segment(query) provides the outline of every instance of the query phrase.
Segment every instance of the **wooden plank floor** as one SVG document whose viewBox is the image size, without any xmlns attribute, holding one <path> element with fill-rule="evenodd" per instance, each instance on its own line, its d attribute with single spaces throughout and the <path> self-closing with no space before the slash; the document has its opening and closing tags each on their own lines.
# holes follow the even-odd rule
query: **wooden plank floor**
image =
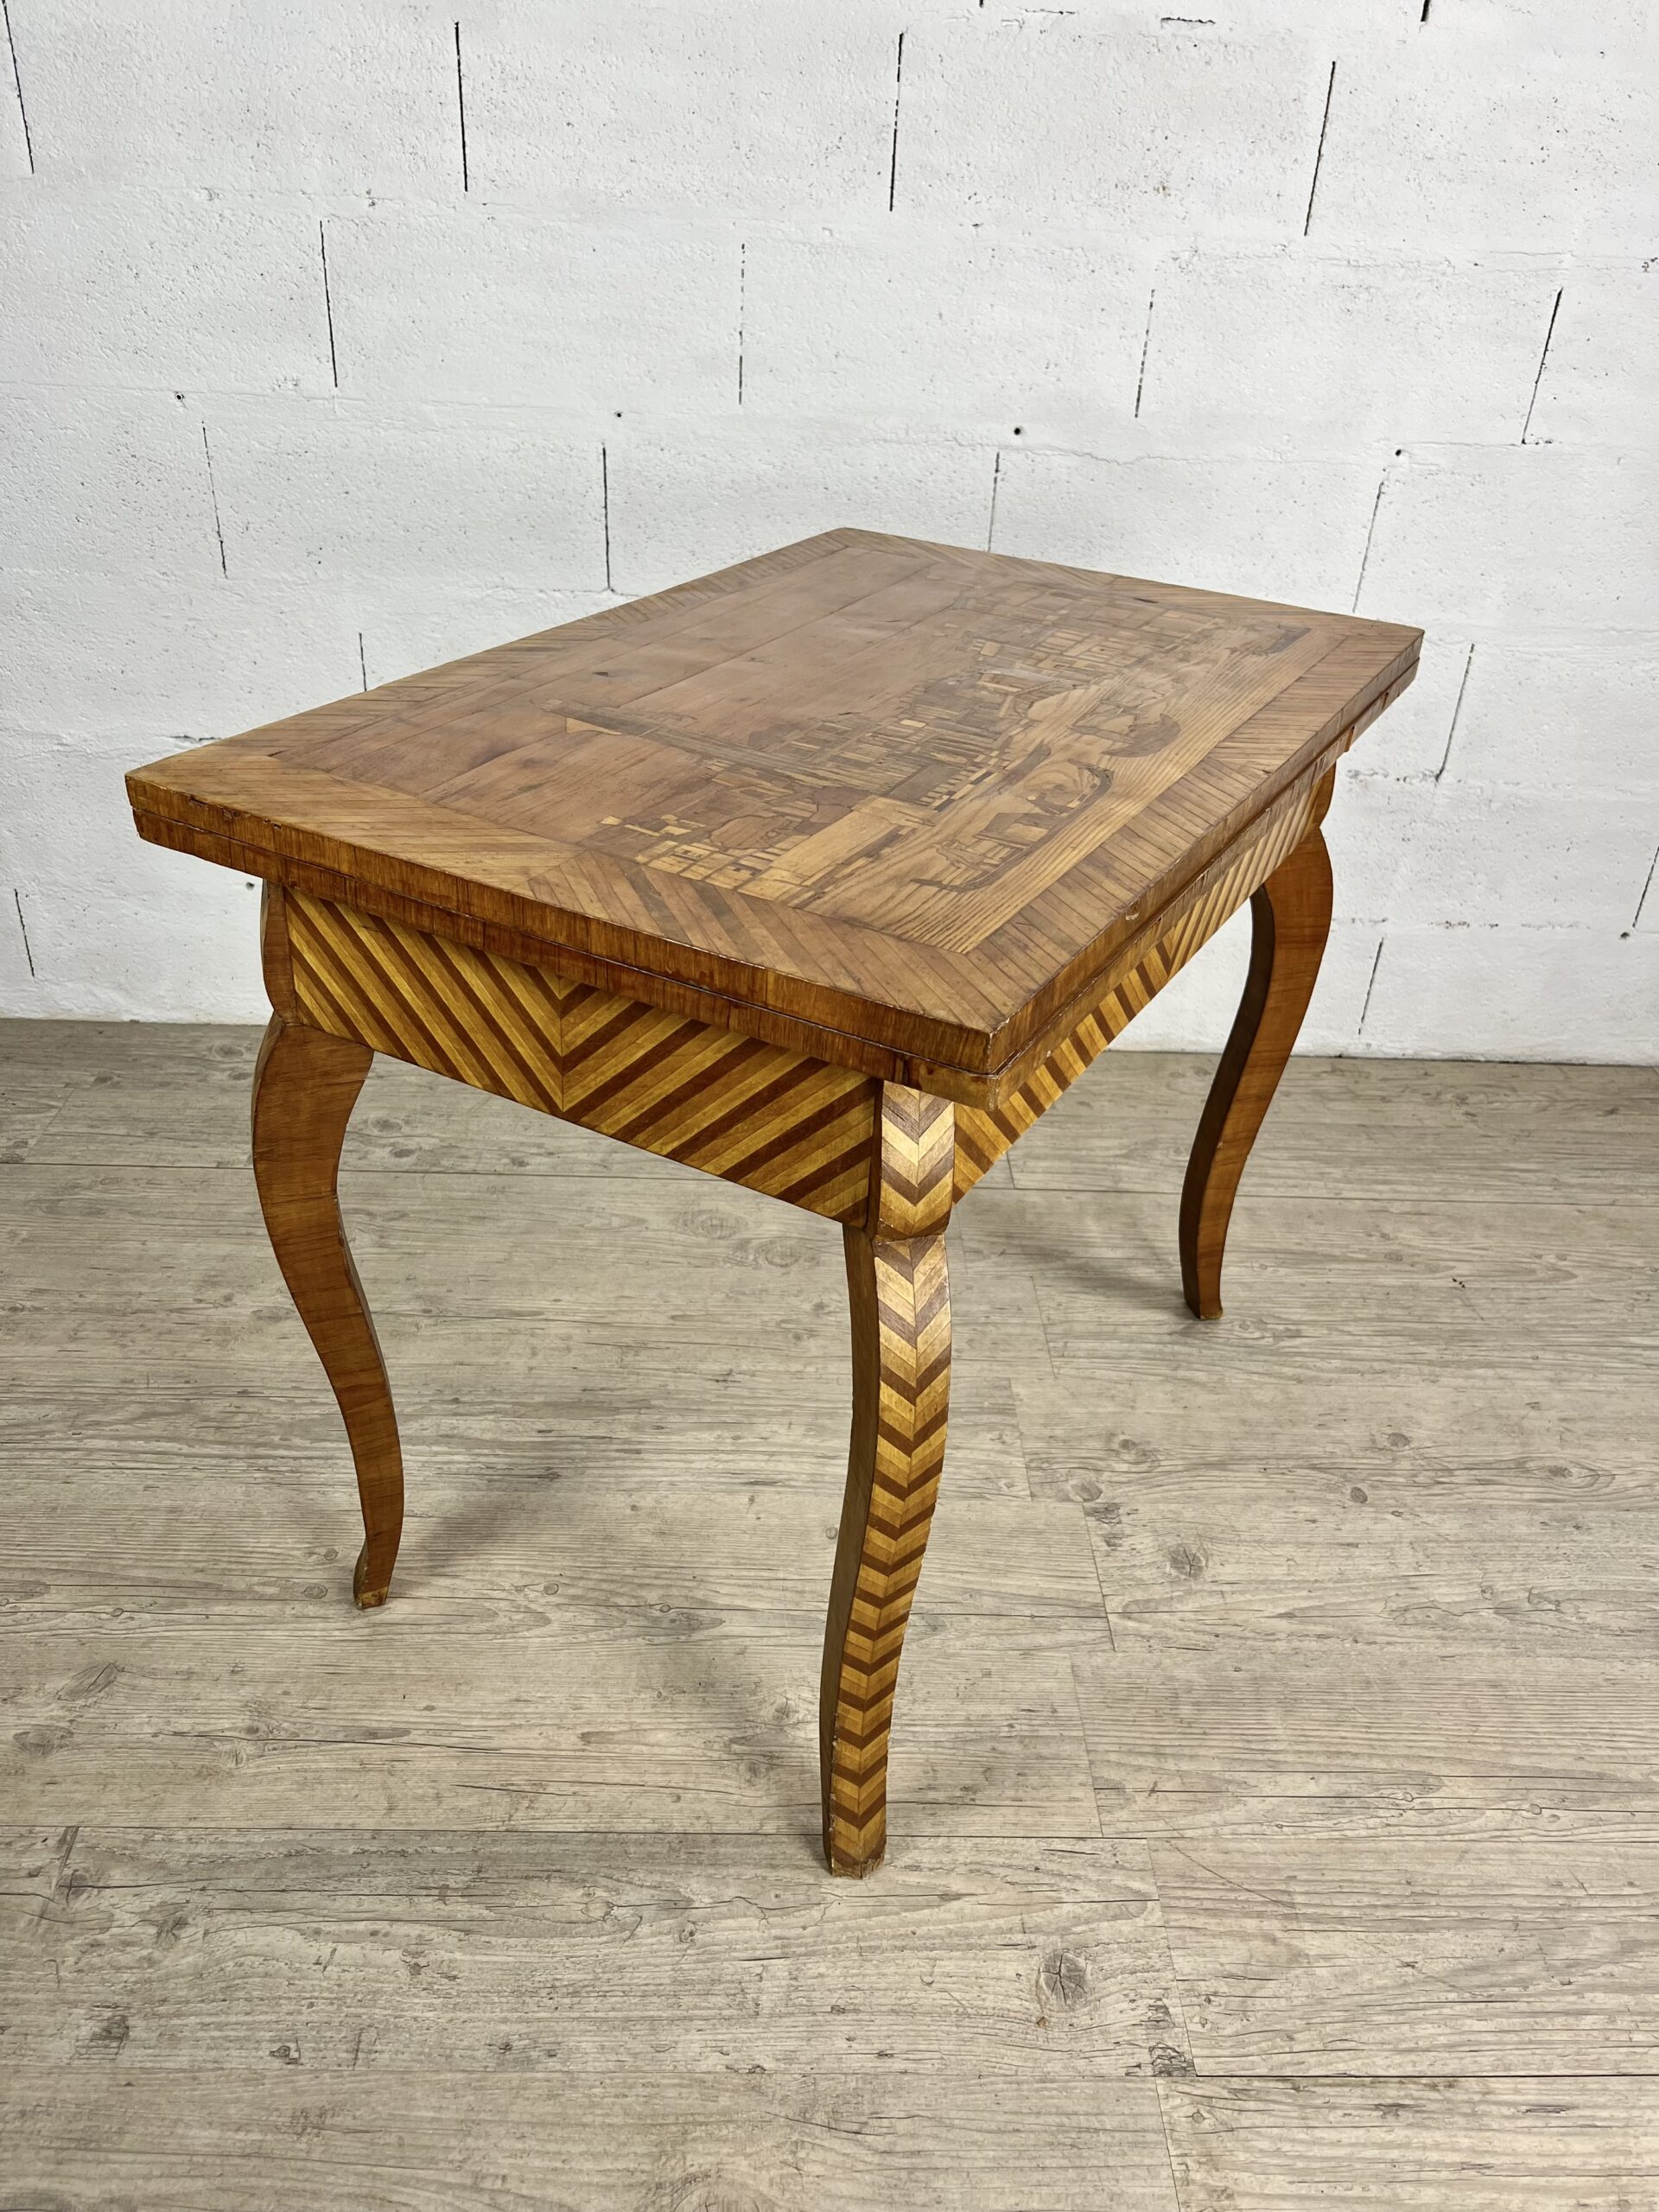
<svg viewBox="0 0 1659 2212">
<path fill-rule="evenodd" d="M 817 1856 L 816 1675 L 846 1437 L 847 1323 L 836 1232 L 779 1205 L 404 1068 L 379 1065 L 353 1126 L 345 1189 L 409 1444 L 411 1514 L 391 1607 L 351 1610 L 355 1499 L 333 1407 L 262 1239 L 246 1161 L 249 1031 L 0 1024 L 0 2205 L 42 2212 L 772 2212 L 893 2205 L 949 2212 L 1267 2212 L 1272 2207 L 1582 2212 L 1659 2207 L 1659 1075 L 1630 1070 L 1322 1062 L 1294 1065 L 1238 1205 L 1223 1322 L 1194 1324 L 1178 1297 L 1175 1194 L 1209 1071 L 1195 1058 L 1110 1054 L 964 1205 L 951 1234 L 957 1384 L 944 1491 L 906 1660 L 887 1866 L 868 1885 L 832 1884 Z"/>
</svg>

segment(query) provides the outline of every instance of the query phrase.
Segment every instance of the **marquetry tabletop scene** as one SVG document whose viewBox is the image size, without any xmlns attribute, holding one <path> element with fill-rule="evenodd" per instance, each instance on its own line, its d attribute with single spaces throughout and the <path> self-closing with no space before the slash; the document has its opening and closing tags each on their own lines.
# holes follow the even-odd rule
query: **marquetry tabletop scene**
<svg viewBox="0 0 1659 2212">
<path fill-rule="evenodd" d="M 404 1520 L 404 1462 L 391 1385 L 339 1213 L 337 1175 L 350 1114 L 377 1053 L 404 1060 L 842 1224 L 852 1331 L 851 1445 L 819 1688 L 823 1839 L 831 1872 L 869 1875 L 886 1850 L 889 1744 L 901 1657 L 944 1471 L 952 1344 L 945 1237 L 953 1210 L 1238 906 L 1252 903 L 1255 946 L 1237 1019 L 1195 1135 L 1178 1218 L 1181 1287 L 1195 1316 L 1218 1318 L 1225 1237 L 1241 1175 L 1311 999 L 1330 923 L 1333 888 L 1321 828 L 1342 753 L 1413 678 L 1421 632 L 1401 626 L 849 530 L 832 531 L 694 582 L 132 772 L 128 787 L 143 836 L 265 880 L 262 959 L 273 1014 L 253 1082 L 252 1159 L 266 1230 L 347 1427 L 365 1530 L 353 1592 L 371 1610 L 389 1599 Z"/>
<path fill-rule="evenodd" d="M 978 1105 L 994 1104 L 1096 1003 L 1244 832 L 1300 804 L 1346 744 L 1412 677 L 1421 633 L 1402 626 L 842 530 L 686 585 L 136 772 L 129 785 L 142 834 L 289 886 L 493 951 L 560 954 L 563 970 L 640 1001 Z"/>
</svg>

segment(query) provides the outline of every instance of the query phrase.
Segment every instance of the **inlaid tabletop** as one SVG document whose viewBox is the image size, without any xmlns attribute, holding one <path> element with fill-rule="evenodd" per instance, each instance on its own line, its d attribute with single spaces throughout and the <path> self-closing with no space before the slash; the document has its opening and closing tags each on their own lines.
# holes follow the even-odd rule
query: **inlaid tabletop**
<svg viewBox="0 0 1659 2212">
<path fill-rule="evenodd" d="M 988 1077 L 1052 1033 L 1160 912 L 1411 680 L 1421 638 L 1416 629 L 852 530 L 836 530 L 720 573 L 162 761 L 128 779 L 143 835 L 283 884 L 550 964 L 726 1026 L 789 1039 L 824 1059 L 923 1081 L 929 1067 Z"/>
</svg>

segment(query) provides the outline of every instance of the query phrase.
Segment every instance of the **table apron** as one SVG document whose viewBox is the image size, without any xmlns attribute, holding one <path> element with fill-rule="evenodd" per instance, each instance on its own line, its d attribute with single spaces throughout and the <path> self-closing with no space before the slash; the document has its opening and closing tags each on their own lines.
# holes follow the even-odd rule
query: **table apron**
<svg viewBox="0 0 1659 2212">
<path fill-rule="evenodd" d="M 267 891 L 264 947 L 267 987 L 276 1010 L 311 1027 L 842 1222 L 862 1222 L 868 1210 L 880 1082 L 871 1077 L 350 907 L 275 887 Z"/>
<path fill-rule="evenodd" d="M 881 1080 L 306 892 L 267 886 L 264 928 L 265 981 L 274 1005 L 290 1019 L 843 1223 L 862 1223 L 869 1204 Z M 1332 771 L 1324 761 L 1255 822 L 1142 931 L 1058 1043 L 1037 1054 L 995 1109 L 955 1104 L 956 1198 L 963 1196 L 1286 859 L 1325 810 Z"/>
</svg>

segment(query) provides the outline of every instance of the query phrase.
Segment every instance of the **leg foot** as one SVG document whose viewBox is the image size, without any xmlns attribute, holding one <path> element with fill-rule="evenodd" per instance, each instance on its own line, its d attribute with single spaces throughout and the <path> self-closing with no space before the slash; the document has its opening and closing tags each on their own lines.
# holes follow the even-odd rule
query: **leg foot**
<svg viewBox="0 0 1659 2212">
<path fill-rule="evenodd" d="M 354 1603 L 361 1609 L 367 1610 L 383 1606 L 387 1601 L 399 1529 L 391 1539 L 388 1557 L 384 1548 L 378 1561 L 371 1558 L 371 1545 L 366 1541 L 359 1552 L 353 1570 L 353 1589 Z"/>
<path fill-rule="evenodd" d="M 260 1204 L 272 1246 L 296 1307 L 321 1358 L 344 1419 L 356 1469 L 366 1539 L 353 1573 L 353 1594 L 359 1607 L 376 1607 L 385 1603 L 402 1529 L 403 1471 L 394 1408 L 377 1337 L 346 1241 L 338 1205 L 337 1174 L 347 1121 L 373 1058 L 369 1048 L 302 1027 L 276 1014 L 267 1029 L 256 1073 L 253 1096 L 253 1160 Z"/>
<path fill-rule="evenodd" d="M 949 1103 L 898 1085 L 884 1087 L 881 1161 L 868 1226 L 844 1231 L 853 1332 L 854 1408 L 849 1464 L 825 1637 L 820 1727 L 824 1850 L 832 1872 L 857 1877 L 874 1872 L 885 1850 L 887 1747 L 902 1643 L 932 1516 L 945 1444 L 950 1344 L 950 1324 L 944 1228 L 950 1209 L 954 1160 L 954 1115 Z"/>
<path fill-rule="evenodd" d="M 1195 1315 L 1207 1319 L 1221 1315 L 1220 1279 L 1227 1230 L 1240 1178 L 1300 1030 L 1318 975 L 1331 919 L 1332 891 L 1329 857 L 1319 823 L 1330 791 L 1327 779 L 1314 820 L 1300 843 L 1252 898 L 1253 948 L 1243 999 L 1206 1103 L 1187 1169 L 1180 1206 L 1179 1238 L 1185 1300 Z"/>
</svg>

